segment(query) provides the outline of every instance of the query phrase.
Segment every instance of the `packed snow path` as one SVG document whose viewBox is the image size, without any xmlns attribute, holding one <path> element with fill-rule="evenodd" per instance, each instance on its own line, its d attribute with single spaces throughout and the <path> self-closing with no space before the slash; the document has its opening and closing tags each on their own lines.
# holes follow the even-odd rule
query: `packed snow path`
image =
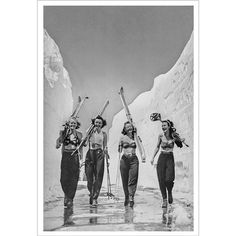
<svg viewBox="0 0 236 236">
<path fill-rule="evenodd" d="M 157 189 L 139 187 L 136 193 L 135 200 L 135 204 L 133 208 L 123 206 L 123 196 L 121 191 L 119 191 L 119 200 L 108 199 L 105 188 L 102 189 L 98 201 L 99 205 L 95 208 L 89 206 L 88 201 L 89 201 L 88 192 L 85 185 L 78 185 L 76 196 L 75 196 L 73 209 L 64 209 L 63 204 L 63 197 L 58 201 L 45 204 L 44 217 L 44 230 L 47 231 L 193 231 L 193 208 L 192 204 L 188 204 L 181 200 L 175 199 L 175 203 L 172 207 L 172 211 L 168 212 L 163 212 L 161 205 L 161 199 Z"/>
</svg>

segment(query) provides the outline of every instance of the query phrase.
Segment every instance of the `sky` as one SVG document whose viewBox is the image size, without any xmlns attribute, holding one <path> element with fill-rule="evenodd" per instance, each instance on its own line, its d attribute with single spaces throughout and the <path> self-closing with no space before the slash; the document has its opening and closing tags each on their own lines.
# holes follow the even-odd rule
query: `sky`
<svg viewBox="0 0 236 236">
<path fill-rule="evenodd" d="M 80 117 L 82 125 L 82 130 L 88 126 L 91 118 L 95 117 L 99 112 L 106 99 L 109 99 L 110 103 L 103 117 L 108 121 L 108 127 L 110 127 L 113 116 L 122 109 L 122 104 L 118 94 L 120 87 L 123 85 L 127 102 L 130 103 L 141 93 L 149 90 L 153 87 L 154 78 L 169 71 L 178 59 L 193 31 L 193 7 L 189 6 L 88 6 L 44 6 L 44 27 L 59 47 L 64 63 L 64 67 L 68 70 L 72 85 L 73 100 L 76 101 L 78 96 L 89 96 L 81 112 Z"/>
</svg>

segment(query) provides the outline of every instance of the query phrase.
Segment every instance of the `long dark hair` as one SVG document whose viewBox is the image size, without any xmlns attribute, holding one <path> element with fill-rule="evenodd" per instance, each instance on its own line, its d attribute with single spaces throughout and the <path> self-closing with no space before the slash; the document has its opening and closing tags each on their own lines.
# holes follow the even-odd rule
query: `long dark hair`
<svg viewBox="0 0 236 236">
<path fill-rule="evenodd" d="M 176 128 L 174 127 L 174 123 L 172 121 L 168 120 L 163 120 L 162 123 L 166 122 L 168 125 L 169 129 L 169 133 L 170 137 L 174 139 L 175 140 L 175 144 L 179 147 L 182 148 L 183 146 L 182 141 L 181 141 L 179 136 L 176 132 Z"/>
<path fill-rule="evenodd" d="M 102 122 L 102 127 L 101 128 L 105 127 L 107 124 L 106 120 L 101 117 L 99 114 L 96 118 L 92 119 L 92 124 L 94 125 L 95 124 L 95 120 L 98 119 L 100 119 Z"/>
</svg>

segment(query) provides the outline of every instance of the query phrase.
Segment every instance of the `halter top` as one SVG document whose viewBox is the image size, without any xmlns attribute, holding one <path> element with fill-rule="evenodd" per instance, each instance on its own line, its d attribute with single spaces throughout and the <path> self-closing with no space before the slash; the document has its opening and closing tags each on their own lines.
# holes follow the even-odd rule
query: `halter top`
<svg viewBox="0 0 236 236">
<path fill-rule="evenodd" d="M 89 140 L 90 148 L 93 149 L 101 148 L 103 147 L 104 135 L 103 131 L 102 130 L 99 134 L 96 130 L 94 133 L 93 132 Z"/>
</svg>

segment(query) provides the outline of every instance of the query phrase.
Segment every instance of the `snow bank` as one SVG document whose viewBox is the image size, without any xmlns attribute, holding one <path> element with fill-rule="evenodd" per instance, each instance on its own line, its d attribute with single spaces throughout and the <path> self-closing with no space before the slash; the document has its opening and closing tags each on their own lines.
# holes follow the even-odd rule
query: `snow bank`
<svg viewBox="0 0 236 236">
<path fill-rule="evenodd" d="M 48 34 L 44 29 L 44 202 L 55 200 L 58 196 L 62 196 L 62 192 L 60 186 L 60 167 L 61 153 L 60 149 L 55 149 L 56 140 L 59 134 L 59 131 L 62 127 L 63 122 L 70 116 L 72 110 L 73 102 L 72 96 L 71 83 L 67 70 L 63 66 L 63 60 L 58 47 L 52 38 Z"/>
</svg>

